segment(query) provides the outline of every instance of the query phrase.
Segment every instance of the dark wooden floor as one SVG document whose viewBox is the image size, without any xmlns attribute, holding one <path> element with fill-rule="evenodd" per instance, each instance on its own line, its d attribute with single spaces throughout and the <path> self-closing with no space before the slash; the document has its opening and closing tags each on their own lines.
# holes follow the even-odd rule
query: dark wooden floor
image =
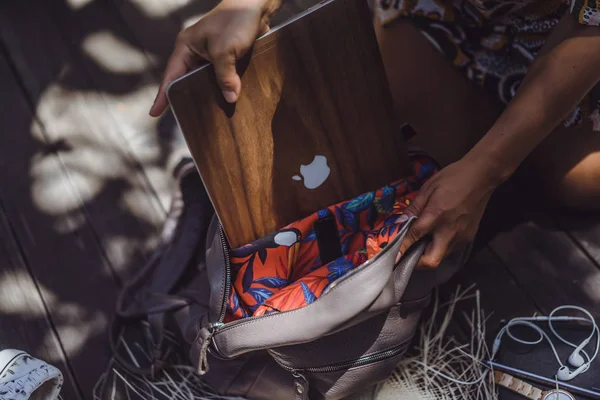
<svg viewBox="0 0 600 400">
<path fill-rule="evenodd" d="M 175 0 L 27 0 L 0 2 L 0 104 L 2 126 L 0 136 L 0 348 L 18 347 L 59 367 L 66 376 L 65 399 L 92 399 L 92 388 L 110 360 L 105 333 L 120 282 L 140 264 L 155 241 L 165 215 L 172 183 L 170 171 L 186 150 L 170 113 L 157 121 L 146 116 L 175 36 L 182 26 L 214 5 L 211 1 Z M 493 330 L 502 318 L 546 311 L 560 304 L 584 305 L 600 316 L 600 217 L 596 215 L 572 216 L 528 204 L 517 189 L 508 187 L 489 209 L 479 246 L 467 268 L 452 282 L 477 282 L 481 290 L 484 309 L 495 312 L 489 324 Z M 299 11 L 301 2 L 287 2 L 280 19 Z"/>
</svg>

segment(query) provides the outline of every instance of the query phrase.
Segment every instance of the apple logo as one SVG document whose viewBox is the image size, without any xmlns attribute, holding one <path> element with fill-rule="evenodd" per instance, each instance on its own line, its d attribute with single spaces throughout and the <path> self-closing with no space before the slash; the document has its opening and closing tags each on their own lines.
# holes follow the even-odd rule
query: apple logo
<svg viewBox="0 0 600 400">
<path fill-rule="evenodd" d="M 304 180 L 305 187 L 309 189 L 315 189 L 322 185 L 329 176 L 331 171 L 331 170 L 327 163 L 327 157 L 320 155 L 316 155 L 313 161 L 308 165 L 301 165 L 300 170 L 301 176 L 296 175 L 292 177 L 293 180 L 298 181 Z"/>
</svg>

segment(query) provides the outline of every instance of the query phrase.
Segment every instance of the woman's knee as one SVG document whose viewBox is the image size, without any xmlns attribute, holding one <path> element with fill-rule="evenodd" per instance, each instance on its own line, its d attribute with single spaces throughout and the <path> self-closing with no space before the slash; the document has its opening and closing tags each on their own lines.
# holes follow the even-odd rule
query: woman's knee
<svg viewBox="0 0 600 400">
<path fill-rule="evenodd" d="M 588 155 L 564 175 L 558 181 L 554 188 L 554 194 L 561 205 L 568 207 L 580 209 L 600 209 L 600 153 L 594 153 Z"/>
<path fill-rule="evenodd" d="M 569 207 L 584 209 L 600 209 L 600 133 L 577 128 L 561 128 L 551 134 L 536 150 L 530 159 L 533 166 L 548 194 L 562 205 Z"/>
</svg>

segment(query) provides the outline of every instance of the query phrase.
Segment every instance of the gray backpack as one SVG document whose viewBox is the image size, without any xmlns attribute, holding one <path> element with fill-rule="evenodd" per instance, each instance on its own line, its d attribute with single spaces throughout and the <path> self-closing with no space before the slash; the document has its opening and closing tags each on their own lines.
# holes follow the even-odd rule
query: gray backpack
<svg viewBox="0 0 600 400">
<path fill-rule="evenodd" d="M 227 322 L 228 303 L 235 288 L 233 283 L 231 253 L 199 177 L 192 163 L 188 161 L 176 173 L 180 186 L 164 227 L 161 243 L 151 259 L 125 286 L 118 300 L 117 315 L 111 334 L 115 359 L 131 373 L 156 377 L 172 363 L 173 354 L 183 351 L 206 383 L 218 394 L 256 399 L 338 399 L 350 396 L 386 379 L 404 355 L 410 343 L 423 310 L 427 307 L 433 287 L 448 280 L 465 261 L 470 249 L 465 248 L 449 257 L 435 270 L 414 270 L 427 244 L 425 240 L 414 244 L 396 264 L 395 259 L 402 240 L 412 221 L 405 223 L 394 237 L 377 255 L 338 278 L 324 290 L 320 296 L 301 308 L 287 311 L 273 311 L 259 317 L 250 317 Z M 135 366 L 116 350 L 116 336 L 135 324 L 143 326 L 151 362 L 147 367 Z M 166 337 L 166 331 L 177 333 L 179 338 L 175 350 Z"/>
</svg>

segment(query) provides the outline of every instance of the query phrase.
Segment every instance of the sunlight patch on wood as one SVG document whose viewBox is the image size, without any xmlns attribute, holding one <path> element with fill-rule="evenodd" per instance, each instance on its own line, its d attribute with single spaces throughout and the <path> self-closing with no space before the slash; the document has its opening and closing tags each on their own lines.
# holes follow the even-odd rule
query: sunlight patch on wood
<svg viewBox="0 0 600 400">
<path fill-rule="evenodd" d="M 62 234 L 69 234 L 75 232 L 81 228 L 85 225 L 87 221 L 85 213 L 81 210 L 77 210 L 77 211 L 69 213 L 63 216 L 57 217 L 57 219 L 53 226 L 53 228 L 57 233 Z"/>
<path fill-rule="evenodd" d="M 66 353 L 72 357 L 80 351 L 90 338 L 100 335 L 104 335 L 108 326 L 108 320 L 106 316 L 99 312 L 93 312 L 91 313 L 81 306 L 72 303 L 60 304 L 59 318 L 54 318 L 56 329 Z M 44 339 L 44 346 L 51 345 L 55 339 L 52 333 L 48 332 Z"/>
<path fill-rule="evenodd" d="M 138 9 L 148 16 L 155 18 L 163 17 L 167 16 L 182 7 L 190 3 L 192 0 L 131 0 L 131 2 L 135 4 Z"/>
<path fill-rule="evenodd" d="M 105 143 L 99 143 L 92 139 L 90 140 L 73 140 L 69 142 L 73 148 L 68 151 L 60 153 L 61 158 L 70 173 L 73 172 L 91 180 L 100 180 L 101 182 L 108 179 L 118 179 L 124 176 L 127 162 L 122 155 L 118 153 L 114 146 L 109 146 Z"/>
<path fill-rule="evenodd" d="M 153 166 L 144 168 L 146 175 L 151 182 L 161 205 L 164 210 L 168 210 L 172 199 L 174 186 L 173 176 L 170 172 L 174 168 L 163 168 Z"/>
<path fill-rule="evenodd" d="M 24 270 L 20 270 L 13 272 L 7 272 L 0 276 L 0 313 L 7 315 L 18 315 L 24 319 L 36 317 L 45 317 L 46 313 L 40 300 L 37 289 L 30 275 Z M 44 297 L 45 301 L 53 301 L 55 298 L 53 294 L 45 290 Z"/>
<path fill-rule="evenodd" d="M 146 82 L 143 82 L 137 87 L 125 94 L 120 95 L 105 93 L 106 102 L 115 117 L 119 123 L 120 129 L 126 139 L 138 134 L 151 135 L 156 132 L 160 119 L 151 117 L 148 114 L 158 90 L 159 85 L 148 75 L 141 78 Z"/>
<path fill-rule="evenodd" d="M 597 305 L 600 304 L 600 270 L 592 275 L 586 277 L 586 279 L 582 281 L 573 281 L 577 285 L 581 285 L 583 291 L 588 299 L 593 302 Z"/>
<path fill-rule="evenodd" d="M 146 166 L 162 162 L 161 159 L 163 151 L 160 146 L 165 146 L 166 144 L 160 142 L 156 135 L 141 133 L 128 139 L 129 146 L 134 150 L 137 160 L 144 166 Z"/>
<path fill-rule="evenodd" d="M 150 73 L 144 73 L 131 77 L 131 83 L 133 87 L 123 93 L 114 93 L 78 90 L 62 86 L 60 83 L 52 83 L 40 96 L 36 109 L 36 113 L 44 125 L 50 140 L 56 140 L 74 137 L 88 138 L 102 135 L 102 141 L 106 142 L 106 135 L 113 135 L 117 132 L 126 138 L 139 134 L 152 134 L 156 132 L 160 119 L 148 115 L 159 86 Z M 44 141 L 44 133 L 33 124 L 30 129 L 37 140 Z"/>
<path fill-rule="evenodd" d="M 48 155 L 41 158 L 33 159 L 30 172 L 32 182 L 31 191 L 31 197 L 33 202 L 39 210 L 49 215 L 58 216 L 69 213 L 78 209 L 81 204 L 80 197 L 70 193 L 72 190 L 70 183 L 81 189 L 79 193 L 85 193 L 88 200 L 96 196 L 102 188 L 102 181 L 89 176 L 85 171 L 69 171 L 69 175 L 65 175 L 60 163 L 56 162 L 52 155 Z"/>
<path fill-rule="evenodd" d="M 60 132 L 60 136 L 64 137 L 65 132 L 74 132 L 81 131 L 83 127 L 87 125 L 87 119 L 77 111 L 82 106 L 77 100 L 77 93 L 71 89 L 66 88 L 59 83 L 54 83 L 49 85 L 41 94 L 38 100 L 36 110 L 36 114 L 52 140 L 57 140 L 57 137 L 52 137 L 55 132 Z M 35 121 L 32 124 L 31 130 L 37 140 L 44 141 L 43 132 L 36 128 Z"/>
<path fill-rule="evenodd" d="M 108 71 L 116 73 L 139 73 L 144 71 L 151 67 L 151 63 L 147 57 L 142 51 L 114 35 L 114 33 L 107 31 L 92 33 L 84 39 L 82 43 L 82 50 L 99 65 Z"/>
<path fill-rule="evenodd" d="M 140 199 L 148 195 L 148 191 L 143 188 L 131 188 L 123 194 L 121 201 L 122 201 L 121 207 L 127 210 L 129 214 L 156 227 L 157 231 L 160 225 L 164 220 L 164 215 L 159 216 L 158 218 L 156 210 L 146 207 L 140 207 Z"/>
<path fill-rule="evenodd" d="M 112 267 L 119 272 L 123 271 L 129 264 L 136 252 L 140 250 L 140 244 L 138 240 L 135 240 L 125 236 L 120 235 L 118 236 L 108 237 L 103 239 L 102 246 L 107 254 L 109 254 Z"/>
<path fill-rule="evenodd" d="M 67 0 L 67 2 L 71 9 L 76 10 L 80 9 L 92 3 L 95 0 Z"/>
</svg>

